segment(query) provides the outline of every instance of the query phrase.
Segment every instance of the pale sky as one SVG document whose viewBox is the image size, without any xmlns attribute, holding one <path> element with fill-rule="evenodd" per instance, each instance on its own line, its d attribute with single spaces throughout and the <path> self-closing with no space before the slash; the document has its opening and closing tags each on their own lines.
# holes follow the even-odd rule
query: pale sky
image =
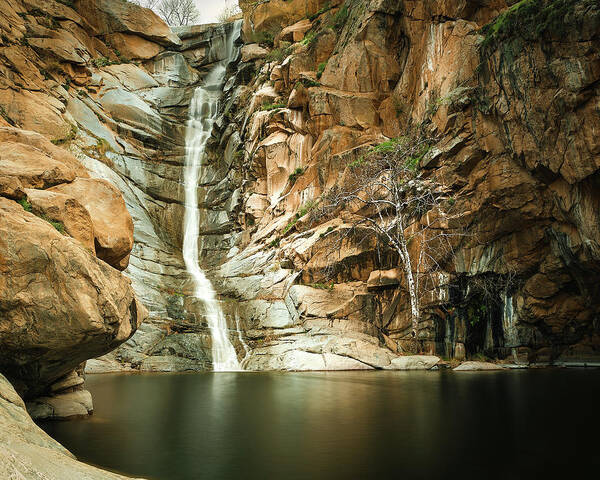
<svg viewBox="0 0 600 480">
<path fill-rule="evenodd" d="M 232 4 L 238 0 L 196 0 L 196 3 L 201 15 L 200 23 L 211 23 L 216 21 L 218 15 L 223 9 L 227 3 Z"/>
</svg>

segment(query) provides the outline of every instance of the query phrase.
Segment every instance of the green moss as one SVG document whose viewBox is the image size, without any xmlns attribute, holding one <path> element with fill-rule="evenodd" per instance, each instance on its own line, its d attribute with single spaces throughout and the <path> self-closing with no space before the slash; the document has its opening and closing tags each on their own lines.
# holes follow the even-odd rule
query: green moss
<svg viewBox="0 0 600 480">
<path fill-rule="evenodd" d="M 331 291 L 334 287 L 334 283 L 332 282 L 329 284 L 319 283 L 315 283 L 309 284 L 310 287 L 318 289 L 327 290 Z"/>
<path fill-rule="evenodd" d="M 78 132 L 78 128 L 75 125 L 71 124 L 70 132 L 68 133 L 66 137 L 59 139 L 54 139 L 50 141 L 55 145 L 61 145 L 66 144 L 70 142 L 76 138 Z"/>
<path fill-rule="evenodd" d="M 313 14 L 309 15 L 308 18 L 311 22 L 315 20 L 324 13 L 328 11 L 333 8 L 333 7 L 330 2 L 327 2 L 323 7 Z"/>
<path fill-rule="evenodd" d="M 320 79 L 323 74 L 325 69 L 327 65 L 327 62 L 323 62 L 318 66 L 317 71 L 317 79 Z"/>
<path fill-rule="evenodd" d="M 266 61 L 270 62 L 274 61 L 281 62 L 287 58 L 293 51 L 292 47 L 289 45 L 285 46 L 285 45 L 280 48 L 274 49 L 269 52 L 266 57 Z"/>
<path fill-rule="evenodd" d="M 63 223 L 59 221 L 56 221 L 51 219 L 45 215 L 41 215 L 40 218 L 41 218 L 49 223 L 60 233 L 64 235 L 65 233 L 65 228 Z"/>
<path fill-rule="evenodd" d="M 300 219 L 306 215 L 313 209 L 317 206 L 317 201 L 311 200 L 302 206 L 295 215 L 294 217 L 288 224 L 285 228 L 282 234 L 285 235 L 295 226 Z"/>
<path fill-rule="evenodd" d="M 286 104 L 284 103 L 279 103 L 275 104 L 263 104 L 262 106 L 262 110 L 267 111 L 275 110 L 277 109 L 286 108 Z"/>
<path fill-rule="evenodd" d="M 348 7 L 345 3 L 341 9 L 336 13 L 333 19 L 332 27 L 335 31 L 340 32 L 343 28 L 347 21 L 349 17 L 349 11 Z"/>
<path fill-rule="evenodd" d="M 32 205 L 25 197 L 18 202 L 23 208 L 26 212 L 32 212 Z"/>
<path fill-rule="evenodd" d="M 322 86 L 319 82 L 307 78 L 303 78 L 297 82 L 296 87 L 297 88 L 300 84 L 307 88 Z"/>
<path fill-rule="evenodd" d="M 303 175 L 305 171 L 305 169 L 306 168 L 298 167 L 289 176 L 289 182 L 293 185 L 301 175 Z"/>
<path fill-rule="evenodd" d="M 484 27 L 481 32 L 485 37 L 480 47 L 485 51 L 493 51 L 504 42 L 518 37 L 530 41 L 538 40 L 544 35 L 550 35 L 557 37 L 564 35 L 571 24 L 566 20 L 573 15 L 576 6 L 580 5 L 583 11 L 589 6 L 597 5 L 597 0 L 521 0 L 501 14 L 492 22 Z"/>
<path fill-rule="evenodd" d="M 107 57 L 100 57 L 92 60 L 93 64 L 98 68 L 103 67 L 109 65 L 113 64 L 112 63 Z"/>
</svg>

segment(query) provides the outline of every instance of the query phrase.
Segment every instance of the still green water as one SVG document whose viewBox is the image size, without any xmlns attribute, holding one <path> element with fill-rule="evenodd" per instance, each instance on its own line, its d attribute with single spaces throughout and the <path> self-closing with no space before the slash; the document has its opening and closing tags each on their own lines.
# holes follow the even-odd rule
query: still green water
<svg viewBox="0 0 600 480">
<path fill-rule="evenodd" d="M 580 472 L 598 472 L 600 457 L 598 450 L 600 370 L 533 370 L 498 372 L 384 372 L 157 374 L 133 375 L 89 375 L 86 383 L 94 398 L 95 412 L 90 419 L 46 424 L 42 427 L 82 460 L 130 475 L 160 480 L 233 479 L 474 479 L 573 478 Z"/>
</svg>

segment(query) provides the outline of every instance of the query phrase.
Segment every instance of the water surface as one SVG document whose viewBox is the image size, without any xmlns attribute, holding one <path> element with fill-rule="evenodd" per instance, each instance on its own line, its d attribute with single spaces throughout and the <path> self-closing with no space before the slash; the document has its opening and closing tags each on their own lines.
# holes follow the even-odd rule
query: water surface
<svg viewBox="0 0 600 480">
<path fill-rule="evenodd" d="M 47 424 L 43 427 L 82 460 L 127 474 L 159 480 L 235 479 L 373 479 L 382 478 L 425 479 L 553 478 L 563 471 L 571 479 L 578 473 L 600 468 L 598 448 L 600 370 L 539 370 L 499 372 L 385 372 L 156 374 L 134 375 L 88 375 L 87 386 L 94 396 L 95 414 L 89 419 Z"/>
</svg>

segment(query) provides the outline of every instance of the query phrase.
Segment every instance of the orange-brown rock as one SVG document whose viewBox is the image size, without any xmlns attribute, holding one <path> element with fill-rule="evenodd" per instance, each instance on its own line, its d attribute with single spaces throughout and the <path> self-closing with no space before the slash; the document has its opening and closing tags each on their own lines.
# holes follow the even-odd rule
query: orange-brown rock
<svg viewBox="0 0 600 480">
<path fill-rule="evenodd" d="M 22 128 L 43 134 L 51 140 L 61 140 L 67 138 L 70 134 L 73 128 L 63 117 L 64 105 L 55 98 L 41 92 L 32 92 L 25 90 L 0 89 L 0 105 L 2 105 L 7 116 L 11 119 L 13 123 Z"/>
<path fill-rule="evenodd" d="M 81 203 L 74 198 L 61 193 L 44 190 L 26 189 L 27 200 L 31 204 L 33 213 L 40 216 L 62 223 L 67 234 L 77 240 L 93 254 L 95 254 L 94 233 L 92 220 L 88 211 Z"/>
<path fill-rule="evenodd" d="M 96 255 L 110 265 L 120 270 L 127 268 L 129 260 L 129 255 L 133 246 L 133 221 L 128 211 L 120 191 L 108 181 L 100 179 L 85 179 L 79 178 L 71 183 L 64 184 L 53 187 L 50 191 L 62 193 L 74 198 L 86 208 L 90 215 L 93 226 Z"/>
<path fill-rule="evenodd" d="M 154 42 L 167 46 L 174 46 L 181 45 L 181 40 L 169 28 L 162 19 L 151 10 L 130 2 L 109 0 L 77 0 L 75 6 L 80 15 L 88 21 L 96 30 L 98 34 L 103 35 L 115 33 L 128 33 L 138 35 Z"/>
<path fill-rule="evenodd" d="M 73 181 L 76 175 L 73 169 L 36 148 L 25 144 L 3 141 L 0 145 L 0 175 L 15 177 L 20 181 L 23 186 L 31 188 L 48 188 L 58 184 Z"/>
<path fill-rule="evenodd" d="M 5 142 L 18 143 L 33 147 L 41 152 L 65 165 L 74 172 L 77 177 L 89 177 L 88 172 L 74 156 L 63 148 L 55 145 L 44 136 L 34 131 L 29 131 L 11 127 L 0 127 L 0 142 Z"/>
<path fill-rule="evenodd" d="M 139 36 L 125 33 L 115 33 L 106 36 L 106 40 L 115 48 L 119 51 L 124 58 L 131 60 L 149 60 L 159 54 L 163 49 L 161 46 L 154 42 L 149 41 Z"/>
<path fill-rule="evenodd" d="M 5 375 L 11 379 L 19 392 L 29 398 L 43 392 L 45 388 L 87 359 L 108 352 L 131 336 L 145 317 L 145 310 L 135 298 L 128 279 L 93 255 L 77 241 L 61 234 L 46 221 L 26 211 L 14 201 L 0 198 L 0 342 L 0 367 Z"/>
<path fill-rule="evenodd" d="M 268 2 L 257 2 L 250 0 L 240 0 L 239 4 L 243 11 L 244 15 L 244 31 L 247 36 L 251 32 L 274 31 L 279 32 L 283 27 L 290 26 L 296 22 L 316 13 L 327 4 L 333 5 L 341 3 L 341 0 L 272 0 Z"/>
</svg>

